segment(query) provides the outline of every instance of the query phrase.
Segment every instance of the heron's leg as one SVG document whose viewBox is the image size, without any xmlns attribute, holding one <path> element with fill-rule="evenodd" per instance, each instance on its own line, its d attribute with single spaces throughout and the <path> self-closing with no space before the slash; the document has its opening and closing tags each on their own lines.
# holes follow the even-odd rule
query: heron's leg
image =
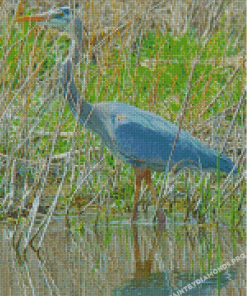
<svg viewBox="0 0 247 296">
<path fill-rule="evenodd" d="M 145 179 L 151 193 L 151 195 L 154 201 L 156 206 L 158 206 L 158 201 L 156 197 L 156 192 L 152 183 L 151 176 L 151 170 L 147 169 L 145 169 Z"/>
<path fill-rule="evenodd" d="M 164 214 L 159 205 L 159 203 L 156 197 L 156 193 L 154 188 L 152 184 L 151 176 L 151 172 L 149 169 L 145 169 L 138 167 L 134 167 L 135 178 L 136 182 L 136 190 L 134 202 L 132 218 L 131 220 L 132 222 L 136 220 L 137 216 L 138 202 L 139 195 L 141 184 L 142 179 L 145 179 L 147 184 L 149 187 L 152 197 L 154 200 L 157 210 L 156 214 L 159 222 L 163 222 L 165 221 L 165 217 Z"/>
<path fill-rule="evenodd" d="M 140 191 L 141 183 L 142 179 L 145 178 L 145 173 L 146 169 L 143 169 L 138 167 L 134 167 L 135 181 L 136 182 L 135 195 L 134 201 L 133 210 L 131 221 L 131 222 L 135 221 L 137 217 L 138 201 Z"/>
</svg>

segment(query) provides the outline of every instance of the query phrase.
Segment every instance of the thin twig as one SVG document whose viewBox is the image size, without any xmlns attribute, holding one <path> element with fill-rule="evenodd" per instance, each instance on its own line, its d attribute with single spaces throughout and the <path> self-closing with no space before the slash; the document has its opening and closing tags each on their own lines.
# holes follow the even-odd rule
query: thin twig
<svg viewBox="0 0 247 296">
<path fill-rule="evenodd" d="M 224 92 L 228 86 L 229 85 L 230 85 L 234 78 L 241 69 L 242 67 L 241 63 L 236 69 L 231 76 L 227 81 L 220 91 L 218 93 L 209 104 L 199 115 L 198 117 L 202 117 L 216 102 Z"/>
<path fill-rule="evenodd" d="M 225 148 L 226 150 L 226 145 L 230 134 L 234 124 L 237 116 L 239 112 L 241 106 L 244 100 L 244 98 L 246 94 L 246 90 L 245 89 L 240 99 L 236 110 L 234 115 L 230 126 L 226 134 L 225 141 L 223 145 L 222 146 L 220 153 L 224 152 Z"/>
</svg>

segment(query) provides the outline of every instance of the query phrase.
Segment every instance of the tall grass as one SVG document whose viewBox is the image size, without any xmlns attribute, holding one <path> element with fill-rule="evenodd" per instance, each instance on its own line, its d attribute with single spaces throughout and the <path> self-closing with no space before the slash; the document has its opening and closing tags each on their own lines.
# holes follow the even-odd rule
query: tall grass
<svg viewBox="0 0 247 296">
<path fill-rule="evenodd" d="M 103 1 L 80 1 L 79 15 L 85 24 L 84 41 L 85 54 L 81 58 L 81 63 L 75 70 L 76 83 L 83 98 L 90 102 L 117 101 L 133 105 L 160 115 L 178 124 L 212 148 L 221 150 L 222 144 L 226 142 L 224 153 L 238 163 L 239 173 L 233 182 L 229 181 L 225 186 L 225 179 L 218 170 L 216 175 L 201 176 L 197 173 L 185 171 L 177 175 L 171 172 L 164 183 L 163 173 L 153 172 L 153 180 L 160 198 L 178 209 L 180 205 L 186 206 L 186 195 L 191 199 L 190 211 L 195 215 L 206 215 L 210 206 L 211 219 L 215 216 L 214 208 L 220 209 L 222 190 L 231 194 L 224 204 L 225 209 L 230 209 L 232 222 L 234 213 L 232 198 L 237 203 L 243 203 L 242 197 L 245 191 L 245 181 L 243 173 L 245 166 L 245 103 L 239 104 L 245 82 L 245 7 L 242 1 L 167 1 L 163 2 Z M 69 32 L 60 32 L 31 23 L 22 25 L 12 22 L 20 9 L 18 6 L 5 3 L 1 10 L 0 64 L 1 122 L 0 145 L 1 168 L 0 173 L 0 190 L 3 213 L 13 207 L 21 211 L 36 198 L 52 197 L 45 201 L 49 206 L 59 191 L 59 207 L 66 207 L 67 201 L 71 202 L 78 201 L 84 210 L 89 206 L 109 207 L 119 211 L 127 210 L 134 194 L 133 173 L 129 165 L 122 163 L 103 147 L 99 138 L 80 125 L 71 114 L 62 95 L 59 79 L 59 65 L 66 55 L 70 40 Z M 22 7 L 25 13 L 43 10 L 27 6 Z M 181 123 L 181 112 L 184 112 Z"/>
</svg>

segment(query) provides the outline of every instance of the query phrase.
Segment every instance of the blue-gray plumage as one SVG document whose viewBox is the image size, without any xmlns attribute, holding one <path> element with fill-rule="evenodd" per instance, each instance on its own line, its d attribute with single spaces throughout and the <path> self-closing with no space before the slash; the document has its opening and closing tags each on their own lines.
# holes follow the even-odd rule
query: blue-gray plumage
<svg viewBox="0 0 247 296">
<path fill-rule="evenodd" d="M 16 19 L 16 21 L 38 21 L 58 27 L 64 26 L 74 20 L 73 25 L 73 29 L 72 44 L 67 57 L 61 66 L 60 77 L 61 81 L 68 104 L 74 116 L 78 118 L 81 124 L 99 135 L 105 145 L 118 157 L 124 161 L 133 165 L 136 178 L 136 192 L 132 220 L 136 220 L 137 212 L 138 197 L 142 178 L 145 179 L 150 188 L 152 196 L 155 198 L 155 192 L 151 183 L 151 170 L 165 171 L 173 148 L 178 129 L 178 126 L 163 118 L 155 114 L 130 105 L 116 102 L 108 102 L 96 104 L 91 104 L 82 99 L 75 84 L 73 74 L 73 65 L 79 62 L 80 54 L 82 54 L 83 28 L 82 24 L 79 18 L 72 14 L 69 8 L 62 7 L 34 16 L 27 16 Z M 171 158 L 169 164 L 169 169 L 176 167 L 176 170 L 182 169 L 186 167 L 209 171 L 216 170 L 217 164 L 217 151 L 209 148 L 184 130 L 181 129 Z M 220 155 L 220 170 L 228 173 L 233 169 L 234 165 L 230 159 L 224 155 Z"/>
<path fill-rule="evenodd" d="M 77 104 L 80 104 L 80 114 L 79 119 L 80 123 L 99 135 L 106 146 L 115 154 L 126 162 L 131 163 L 132 165 L 153 170 L 164 171 L 173 148 L 178 128 L 176 125 L 158 115 L 126 104 L 115 102 L 108 102 L 96 104 L 91 104 L 81 99 L 72 76 L 72 65 L 70 60 L 65 62 L 63 68 L 64 70 L 62 79 L 70 108 L 76 117 Z M 181 128 L 175 147 L 170 164 L 171 169 L 175 164 L 177 170 L 181 169 L 185 167 L 201 169 L 205 171 L 215 171 L 217 164 L 217 151 L 209 148 Z M 220 155 L 220 169 L 228 174 L 233 169 L 233 163 L 229 158 L 222 154 Z"/>
<path fill-rule="evenodd" d="M 150 112 L 125 104 L 113 102 L 99 104 L 93 105 L 98 118 L 102 119 L 102 133 L 108 135 L 107 140 L 111 137 L 110 145 L 105 141 L 106 145 L 123 159 L 128 162 L 134 165 L 155 170 L 164 171 L 173 148 L 178 128 L 176 125 L 161 117 Z M 217 165 L 217 151 L 207 147 L 194 137 L 181 128 L 171 160 L 170 167 L 177 165 L 177 169 L 181 169 L 185 167 L 198 168 L 208 171 L 215 170 Z M 220 169 L 228 174 L 233 167 L 232 161 L 224 155 L 220 155 Z"/>
</svg>

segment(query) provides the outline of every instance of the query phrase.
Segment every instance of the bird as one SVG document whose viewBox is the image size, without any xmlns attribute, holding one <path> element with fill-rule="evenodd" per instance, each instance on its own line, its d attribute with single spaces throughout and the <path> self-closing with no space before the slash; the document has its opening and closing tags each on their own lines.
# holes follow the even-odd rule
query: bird
<svg viewBox="0 0 247 296">
<path fill-rule="evenodd" d="M 176 168 L 176 172 L 184 168 L 197 169 L 204 171 L 216 171 L 217 163 L 218 151 L 208 147 L 184 129 L 180 129 L 179 134 L 177 125 L 154 113 L 139 108 L 135 106 L 114 101 L 110 101 L 92 104 L 81 98 L 73 74 L 73 67 L 79 63 L 80 56 L 83 50 L 83 24 L 81 20 L 75 13 L 74 9 L 67 7 L 58 7 L 39 14 L 16 17 L 15 22 L 37 22 L 57 28 L 64 29 L 70 24 L 70 30 L 72 26 L 72 33 L 71 44 L 66 57 L 61 63 L 60 72 L 60 79 L 64 95 L 71 111 L 83 126 L 95 133 L 100 137 L 104 145 L 116 156 L 123 161 L 133 166 L 135 177 L 135 192 L 131 222 L 136 222 L 138 213 L 138 202 L 142 180 L 145 180 L 157 207 L 158 203 L 156 196 L 156 192 L 152 184 L 151 171 L 167 171 Z M 220 170 L 226 173 L 232 172 L 235 173 L 239 172 L 230 158 L 223 154 L 220 154 Z"/>
</svg>

